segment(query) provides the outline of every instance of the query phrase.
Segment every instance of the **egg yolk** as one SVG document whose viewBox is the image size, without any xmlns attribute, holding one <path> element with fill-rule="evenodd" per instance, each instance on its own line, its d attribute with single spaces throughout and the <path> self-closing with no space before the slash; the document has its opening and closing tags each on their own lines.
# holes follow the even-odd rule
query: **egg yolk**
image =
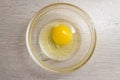
<svg viewBox="0 0 120 80">
<path fill-rule="evenodd" d="M 52 30 L 52 38 L 54 42 L 58 45 L 65 45 L 69 43 L 71 41 L 72 37 L 72 33 L 70 29 L 67 25 L 63 24 L 58 24 L 60 25 L 54 26 L 54 28 Z"/>
</svg>

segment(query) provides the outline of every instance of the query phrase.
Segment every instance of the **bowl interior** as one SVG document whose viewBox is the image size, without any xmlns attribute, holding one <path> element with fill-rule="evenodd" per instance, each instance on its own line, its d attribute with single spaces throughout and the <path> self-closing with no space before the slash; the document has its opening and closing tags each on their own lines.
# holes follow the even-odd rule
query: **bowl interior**
<svg viewBox="0 0 120 80">
<path fill-rule="evenodd" d="M 55 4 L 50 5 L 46 7 L 45 7 L 36 13 L 35 15 L 29 24 L 27 31 L 26 39 L 27 43 L 28 51 L 29 49 L 30 54 L 36 63 L 43 67 L 43 68 L 56 72 L 69 72 L 73 71 L 77 69 L 87 62 L 93 53 L 95 46 L 96 40 L 96 36 L 95 31 L 90 20 L 89 16 L 81 9 L 73 5 L 65 3 L 57 3 Z M 43 42 L 40 40 L 43 34 L 41 32 L 45 30 L 45 26 L 50 23 L 52 23 L 53 22 L 61 22 L 69 24 L 73 26 L 77 34 L 78 34 L 76 38 L 74 39 L 77 41 L 76 46 L 73 45 L 70 49 L 70 50 L 73 49 L 73 53 L 76 55 L 72 55 L 72 56 L 70 59 L 61 61 L 55 60 L 50 58 L 45 55 L 44 46 Z M 74 30 L 73 31 L 74 33 Z"/>
</svg>

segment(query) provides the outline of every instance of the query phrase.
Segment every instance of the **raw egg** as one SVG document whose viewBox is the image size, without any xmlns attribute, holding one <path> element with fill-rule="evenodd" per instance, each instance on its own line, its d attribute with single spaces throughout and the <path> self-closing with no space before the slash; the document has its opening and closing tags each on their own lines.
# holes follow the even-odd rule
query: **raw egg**
<svg viewBox="0 0 120 80">
<path fill-rule="evenodd" d="M 65 22 L 55 21 L 56 22 L 51 22 L 44 26 L 42 30 L 40 32 L 39 40 L 40 46 L 42 49 L 42 50 L 47 57 L 54 60 L 61 61 L 67 60 L 74 56 L 77 51 L 79 47 L 78 43 L 79 41 L 79 32 L 78 32 L 76 27 L 72 27 L 74 26 L 69 23 Z"/>
</svg>

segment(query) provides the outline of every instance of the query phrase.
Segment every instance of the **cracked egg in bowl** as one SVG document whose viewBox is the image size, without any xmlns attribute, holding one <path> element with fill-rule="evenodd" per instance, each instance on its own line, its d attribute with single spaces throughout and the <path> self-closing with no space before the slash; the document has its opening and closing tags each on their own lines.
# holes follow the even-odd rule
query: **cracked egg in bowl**
<svg viewBox="0 0 120 80">
<path fill-rule="evenodd" d="M 95 48 L 96 42 L 96 35 L 95 30 L 91 21 L 91 20 L 87 14 L 87 13 L 78 7 L 74 5 L 66 3 L 56 3 L 47 6 L 38 11 L 33 17 L 30 22 L 27 29 L 26 38 L 27 47 L 30 54 L 34 61 L 40 66 L 45 69 L 50 71 L 62 73 L 66 73 L 71 72 L 78 69 L 82 66 L 89 60 L 92 55 Z"/>
</svg>

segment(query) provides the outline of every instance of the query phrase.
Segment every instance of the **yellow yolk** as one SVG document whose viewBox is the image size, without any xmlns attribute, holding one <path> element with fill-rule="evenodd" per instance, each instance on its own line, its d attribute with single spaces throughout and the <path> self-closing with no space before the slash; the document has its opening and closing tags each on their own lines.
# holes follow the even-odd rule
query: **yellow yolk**
<svg viewBox="0 0 120 80">
<path fill-rule="evenodd" d="M 67 25 L 64 24 L 60 24 L 56 26 L 55 25 L 52 31 L 52 38 L 54 42 L 58 45 L 65 45 L 69 43 L 71 41 L 72 37 L 72 33 L 70 29 Z"/>
</svg>

